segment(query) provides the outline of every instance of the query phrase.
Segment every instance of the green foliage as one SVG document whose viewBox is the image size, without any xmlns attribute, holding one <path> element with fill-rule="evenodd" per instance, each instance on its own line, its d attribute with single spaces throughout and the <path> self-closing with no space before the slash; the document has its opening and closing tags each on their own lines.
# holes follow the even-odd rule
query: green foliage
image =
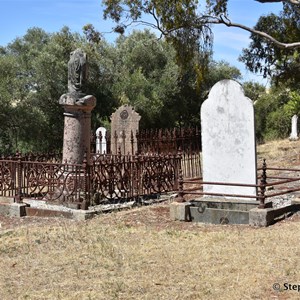
<svg viewBox="0 0 300 300">
<path fill-rule="evenodd" d="M 173 122 L 176 114 L 175 109 L 169 110 L 167 119 L 161 114 L 166 105 L 170 107 L 179 91 L 178 83 L 179 77 L 178 67 L 175 62 L 175 53 L 171 46 L 165 42 L 157 40 L 156 36 L 147 30 L 143 32 L 134 32 L 126 38 L 121 36 L 116 42 L 115 55 L 115 66 L 117 67 L 112 88 L 113 95 L 117 98 L 120 104 L 131 104 L 142 116 L 142 124 L 146 127 L 161 126 L 165 124 Z"/>
<path fill-rule="evenodd" d="M 209 70 L 208 75 L 206 78 L 206 84 L 209 88 L 219 81 L 225 79 L 232 79 L 237 80 L 237 81 L 242 79 L 241 73 L 239 69 L 233 66 L 232 66 L 227 62 L 223 60 L 222 61 L 216 62 L 217 61 L 212 61 L 208 64 L 208 68 Z"/>
<path fill-rule="evenodd" d="M 66 91 L 67 83 L 67 68 L 66 61 L 68 61 L 69 54 L 80 40 L 78 35 L 70 33 L 69 29 L 65 27 L 60 32 L 53 34 L 49 34 L 38 28 L 30 28 L 22 38 L 18 38 L 9 44 L 6 48 L 2 48 L 1 65 L 6 76 L 1 78 L 0 87 L 0 97 L 2 101 L 6 103 L 8 120 L 5 124 L 1 136 L 2 140 L 9 136 L 10 141 L 9 151 L 24 150 L 46 151 L 55 148 L 60 148 L 62 143 L 62 137 L 63 121 L 62 110 L 58 103 L 59 96 Z M 6 151 L 8 147 L 4 147 L 0 145 L 1 152 Z"/>
<path fill-rule="evenodd" d="M 208 16 L 212 17 L 226 14 L 227 8 L 227 0 L 207 0 L 206 5 L 197 0 L 166 1 L 158 0 L 136 0 L 132 1 L 126 0 L 103 0 L 104 10 L 104 18 L 109 18 L 117 23 L 116 31 L 123 33 L 128 26 L 133 23 L 142 23 L 158 30 L 161 34 L 165 36 L 168 42 L 171 42 L 177 54 L 177 61 L 180 65 L 185 66 L 193 59 L 195 52 L 199 50 L 206 52 L 211 50 L 212 42 L 212 32 L 208 21 Z M 142 21 L 146 14 L 152 16 L 152 22 Z"/>
<path fill-rule="evenodd" d="M 99 43 L 101 39 L 101 34 L 96 30 L 92 24 L 86 24 L 83 28 L 83 33 L 85 34 L 86 38 L 90 43 L 95 44 L 99 44 Z"/>
<path fill-rule="evenodd" d="M 211 61 L 205 69 L 202 63 L 204 59 L 210 61 L 210 58 L 207 53 L 196 53 L 189 64 L 189 68 L 180 68 L 176 62 L 176 52 L 173 46 L 163 39 L 158 40 L 156 36 L 148 30 L 143 31 L 135 31 L 127 37 L 122 36 L 117 40 L 115 48 L 110 48 L 109 59 L 113 61 L 109 70 L 115 74 L 111 88 L 114 97 L 118 99 L 118 105 L 123 104 L 131 104 L 142 116 L 141 125 L 146 128 L 153 127 L 169 127 L 179 125 L 199 125 L 199 117 L 200 105 L 205 99 L 210 88 L 218 81 L 225 78 L 236 79 L 240 79 L 241 77 L 239 70 L 225 62 L 215 62 Z"/>
<path fill-rule="evenodd" d="M 295 114 L 299 113 L 300 103 L 300 95 L 296 92 L 285 88 L 281 86 L 280 88 L 273 89 L 267 94 L 262 94 L 256 102 L 255 105 L 256 129 L 256 135 L 258 140 L 261 141 L 276 139 L 281 138 L 286 138 L 290 131 L 291 117 Z"/>
<path fill-rule="evenodd" d="M 72 32 L 66 27 L 57 33 L 49 34 L 38 28 L 32 28 L 22 37 L 15 40 L 6 47 L 0 49 L 0 103 L 2 107 L 0 129 L 0 152 L 25 151 L 40 151 L 57 150 L 62 147 L 63 127 L 63 109 L 58 103 L 59 97 L 67 91 L 67 63 L 69 59 L 70 52 L 80 47 L 87 53 L 89 64 L 89 78 L 87 90 L 89 94 L 95 95 L 97 99 L 97 107 L 93 110 L 92 121 L 92 126 L 94 130 L 99 126 L 109 124 L 109 118 L 112 112 L 122 104 L 130 104 L 142 115 L 141 125 L 146 128 L 182 126 L 187 125 L 199 125 L 199 112 L 201 103 L 205 100 L 212 85 L 221 79 L 240 79 L 240 71 L 225 62 L 212 62 L 209 52 L 196 52 L 191 61 L 182 68 L 178 67 L 175 48 L 164 39 L 159 39 L 147 30 L 140 32 L 136 31 L 127 37 L 121 35 L 114 45 L 108 44 L 104 40 L 94 39 L 92 34 L 97 35 L 92 27 L 86 27 L 84 31 L 85 37 Z M 203 61 L 209 62 L 203 65 Z"/>
<path fill-rule="evenodd" d="M 290 117 L 292 117 L 284 111 L 278 110 L 272 112 L 267 116 L 266 121 L 266 131 L 264 136 L 265 140 L 273 140 L 278 139 L 285 138 L 288 136 L 290 129 L 290 125 L 291 121 Z"/>
<path fill-rule="evenodd" d="M 290 93 L 289 91 L 289 101 L 285 104 L 284 109 L 288 115 L 295 115 L 293 114 L 299 115 L 300 113 L 300 95 L 299 93 L 295 91 L 291 91 Z"/>
<path fill-rule="evenodd" d="M 244 90 L 245 94 L 246 97 L 250 98 L 253 102 L 257 101 L 260 97 L 262 95 L 265 93 L 266 89 L 265 87 L 257 82 L 251 81 L 247 82 L 244 82 L 243 85 Z"/>
<path fill-rule="evenodd" d="M 243 49 L 243 53 L 240 57 L 240 61 L 244 62 L 246 66 L 251 72 L 260 73 L 265 77 L 270 76 L 275 83 L 283 83 L 288 84 L 294 88 L 297 86 L 299 88 L 300 77 L 299 72 L 300 60 L 299 51 L 294 49 L 280 49 L 270 42 L 255 34 L 251 34 L 252 41 L 247 49 Z M 255 27 L 256 30 L 265 32 L 272 36 L 278 40 L 283 40 L 287 43 L 300 40 L 300 22 L 299 24 L 300 13 L 299 6 L 286 3 L 283 6 L 283 11 L 278 15 L 271 14 L 269 15 L 260 17 Z"/>
</svg>

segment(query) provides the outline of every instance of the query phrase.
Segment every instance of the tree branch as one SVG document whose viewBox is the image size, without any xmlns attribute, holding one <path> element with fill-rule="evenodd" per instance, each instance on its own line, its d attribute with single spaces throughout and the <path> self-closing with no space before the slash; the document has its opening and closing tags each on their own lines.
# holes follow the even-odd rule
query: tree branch
<svg viewBox="0 0 300 300">
<path fill-rule="evenodd" d="M 208 20 L 207 23 L 214 24 L 223 24 L 227 26 L 228 27 L 233 27 L 242 29 L 249 32 L 253 34 L 259 35 L 259 36 L 268 40 L 273 43 L 277 46 L 283 49 L 292 49 L 299 48 L 300 46 L 300 42 L 288 43 L 284 43 L 277 40 L 275 38 L 268 34 L 264 32 L 260 31 L 254 29 L 238 23 L 234 23 L 229 20 L 228 19 L 221 16 L 221 17 L 213 19 Z M 290 1 L 294 1 L 296 0 L 292 0 Z M 300 1 L 296 1 L 299 2 L 300 4 Z M 260 0 L 263 1 L 265 0 Z"/>
<path fill-rule="evenodd" d="M 299 5 L 300 4 L 300 0 L 254 0 L 261 3 L 267 3 L 282 2 L 287 2 L 293 4 Z"/>
</svg>

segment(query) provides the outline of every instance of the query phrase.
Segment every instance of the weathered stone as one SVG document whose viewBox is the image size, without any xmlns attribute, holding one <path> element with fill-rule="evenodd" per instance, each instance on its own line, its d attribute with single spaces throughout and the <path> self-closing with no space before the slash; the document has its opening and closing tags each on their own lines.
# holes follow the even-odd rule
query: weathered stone
<svg viewBox="0 0 300 300">
<path fill-rule="evenodd" d="M 174 202 L 170 204 L 170 216 L 171 220 L 178 221 L 189 221 L 191 220 L 190 215 L 190 205 L 192 205 L 188 202 L 178 203 L 179 202 Z"/>
<path fill-rule="evenodd" d="M 234 81 L 230 80 L 222 80 L 213 86 L 206 101 L 202 104 L 201 111 L 202 143 L 203 169 L 203 182 L 235 183 L 256 185 L 256 153 L 253 104 L 251 100 L 245 96 L 241 85 Z M 213 185 L 204 184 L 204 192 L 209 193 L 243 195 L 256 196 L 256 188 L 252 187 Z"/>
<path fill-rule="evenodd" d="M 133 107 L 127 105 L 123 105 L 117 109 L 117 111 L 112 114 L 111 119 L 111 152 L 116 155 L 120 150 L 122 154 L 135 154 L 137 150 L 136 132 L 138 131 L 139 127 L 140 115 L 134 111 Z"/>
<path fill-rule="evenodd" d="M 57 217 L 72 218 L 73 216 L 74 215 L 70 212 L 55 210 L 44 209 L 32 207 L 26 207 L 26 214 L 27 216 L 42 217 Z"/>
<path fill-rule="evenodd" d="M 249 222 L 249 212 L 247 211 L 233 210 L 227 209 L 207 208 L 204 210 L 200 212 L 198 207 L 190 207 L 190 213 L 192 221 L 204 223 L 217 224 L 227 225 L 228 224 L 248 224 Z"/>
<path fill-rule="evenodd" d="M 90 158 L 90 141 L 91 119 L 91 112 L 96 105 L 96 99 L 94 96 L 85 94 L 87 75 L 87 58 L 85 53 L 80 48 L 71 53 L 68 65 L 68 93 L 61 96 L 59 102 L 64 108 L 64 132 L 63 155 L 63 162 L 78 164 L 82 164 L 85 153 L 88 161 Z"/>
<path fill-rule="evenodd" d="M 300 210 L 300 202 L 296 201 L 290 205 L 278 208 L 254 208 L 249 211 L 249 225 L 256 226 L 264 227 L 267 226 L 274 224 L 275 222 L 285 218 L 285 217 L 290 215 Z"/>
<path fill-rule="evenodd" d="M 96 153 L 102 154 L 107 153 L 107 149 L 106 132 L 107 132 L 106 128 L 102 127 L 99 127 L 96 131 Z"/>
<path fill-rule="evenodd" d="M 68 105 L 64 105 L 64 130 L 63 153 L 63 161 L 65 162 L 79 164 L 83 162 L 84 155 L 86 154 L 88 160 L 90 156 L 90 140 L 91 118 L 91 111 L 95 106 L 80 106 L 76 105 L 72 106 Z"/>
<path fill-rule="evenodd" d="M 70 59 L 68 63 L 68 89 L 69 93 L 74 94 L 72 93 L 79 95 L 75 98 L 81 98 L 80 94 L 85 92 L 86 85 L 87 79 L 87 55 L 80 49 L 76 49 L 75 51 L 71 52 L 70 57 Z"/>
<path fill-rule="evenodd" d="M 289 137 L 289 140 L 294 141 L 298 140 L 298 117 L 299 116 L 295 115 L 292 117 L 291 124 L 291 133 Z"/>
<path fill-rule="evenodd" d="M 26 215 L 25 209 L 27 205 L 22 203 L 0 203 L 0 215 L 4 216 L 15 217 L 22 217 Z"/>
</svg>

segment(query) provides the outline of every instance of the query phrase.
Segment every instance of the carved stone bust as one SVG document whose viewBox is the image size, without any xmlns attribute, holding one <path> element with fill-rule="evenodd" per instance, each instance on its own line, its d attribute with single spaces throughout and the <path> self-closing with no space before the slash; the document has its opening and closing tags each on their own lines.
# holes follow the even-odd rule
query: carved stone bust
<svg viewBox="0 0 300 300">
<path fill-rule="evenodd" d="M 86 92 L 85 91 L 86 84 L 87 78 L 87 58 L 86 53 L 85 53 L 80 49 L 76 49 L 75 51 L 71 52 L 70 57 L 70 59 L 68 63 L 68 89 L 69 93 L 74 93 L 78 94 Z"/>
<path fill-rule="evenodd" d="M 70 57 L 68 64 L 68 93 L 64 94 L 60 97 L 59 102 L 62 105 L 72 105 L 87 106 L 94 107 L 96 104 L 96 100 L 94 96 L 88 95 L 85 94 L 87 78 L 87 54 L 80 49 L 76 49 L 75 51 L 71 52 Z"/>
</svg>

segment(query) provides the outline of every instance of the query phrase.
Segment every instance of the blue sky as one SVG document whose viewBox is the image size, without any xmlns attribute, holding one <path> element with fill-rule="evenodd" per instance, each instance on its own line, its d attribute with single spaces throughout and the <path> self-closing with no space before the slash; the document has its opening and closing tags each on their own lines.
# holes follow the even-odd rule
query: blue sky
<svg viewBox="0 0 300 300">
<path fill-rule="evenodd" d="M 103 21 L 101 0 L 0 0 L 1 13 L 0 24 L 1 31 L 0 36 L 0 45 L 4 46 L 16 38 L 24 35 L 28 28 L 35 27 L 43 28 L 47 32 L 54 32 L 58 31 L 65 25 L 75 32 L 82 32 L 82 28 L 85 24 L 90 23 L 94 25 L 96 29 L 102 32 L 110 32 L 113 25 L 110 21 Z M 250 43 L 249 36 L 250 34 L 239 29 L 229 28 L 217 24 L 214 28 L 214 59 L 227 61 L 231 64 L 237 66 L 241 71 L 245 81 L 252 80 L 258 81 L 262 83 L 267 83 L 260 76 L 254 75 L 246 71 L 242 63 L 237 61 L 242 49 L 246 47 Z M 282 3 L 262 4 L 253 0 L 230 0 L 228 8 L 230 17 L 233 22 L 240 23 L 250 26 L 254 26 L 260 16 L 272 12 L 277 13 L 282 7 Z M 104 37 L 109 41 L 114 41 L 116 35 L 107 33 Z M 200 0 L 200 3 L 205 1 Z"/>
</svg>

